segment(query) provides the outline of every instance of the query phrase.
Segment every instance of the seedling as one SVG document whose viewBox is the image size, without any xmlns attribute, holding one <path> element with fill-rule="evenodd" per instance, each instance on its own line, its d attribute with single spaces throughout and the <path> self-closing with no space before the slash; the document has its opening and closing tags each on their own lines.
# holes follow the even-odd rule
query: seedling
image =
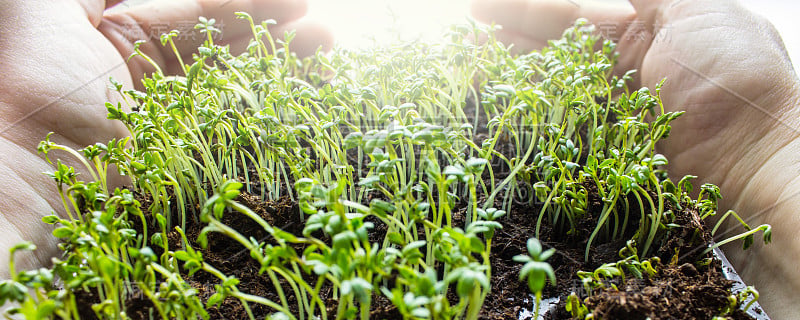
<svg viewBox="0 0 800 320">
<path fill-rule="evenodd" d="M 538 318 L 539 314 L 539 304 L 541 300 L 542 291 L 549 278 L 551 285 L 556 285 L 556 278 L 553 268 L 545 261 L 555 253 L 555 249 L 549 249 L 543 252 L 541 244 L 536 238 L 530 238 L 527 243 L 528 255 L 519 255 L 514 257 L 514 261 L 525 263 L 520 272 L 520 280 L 527 280 L 528 286 L 530 290 L 535 296 L 536 302 L 534 306 L 535 313 L 534 318 Z"/>
<path fill-rule="evenodd" d="M 581 20 L 542 50 L 516 56 L 494 38 L 492 28 L 471 23 L 448 30 L 448 41 L 439 44 L 407 43 L 358 51 L 340 48 L 300 60 L 290 51 L 291 32 L 278 41 L 268 31 L 274 20 L 257 24 L 247 13 L 237 13 L 254 35 L 245 52 L 237 55 L 214 43 L 215 20 L 202 18 L 196 26 L 206 40 L 188 60 L 175 46 L 176 30 L 159 39 L 176 54 L 183 75 L 167 75 L 135 44 L 134 54 L 153 64 L 156 72 L 143 79 L 141 92 L 111 81 L 111 89 L 123 94 L 124 102 L 106 105 L 109 119 L 123 123 L 131 138 L 96 144 L 77 150 L 51 142 L 48 135 L 38 149 L 50 160 L 58 150 L 78 159 L 83 167 L 77 170 L 57 161 L 52 176 L 62 200 L 66 218 L 48 216 L 43 221 L 57 226 L 52 235 L 62 239 L 62 255 L 51 270 L 15 274 L 12 261 L 12 279 L 0 284 L 0 298 L 22 302 L 17 310 L 29 317 L 81 318 L 75 291 L 97 295 L 92 311 L 98 318 L 125 318 L 130 310 L 126 298 L 138 291 L 153 307 L 147 312 L 152 318 L 208 319 L 210 310 L 235 300 L 249 319 L 370 319 L 376 302 L 388 301 L 403 318 L 478 319 L 492 289 L 494 252 L 505 221 L 520 215 L 531 215 L 537 233 L 527 243 L 527 254 L 513 258 L 523 264 L 520 277 L 536 297 L 537 312 L 546 283 L 556 284 L 555 272 L 547 261 L 556 251 L 543 249 L 537 238 L 544 225 L 558 238 L 586 236 L 585 259 L 599 243 L 628 242 L 621 261 L 608 261 L 595 271 L 578 274 L 594 290 L 612 277 L 644 277 L 656 273 L 654 253 L 678 228 L 674 210 L 697 210 L 703 219 L 716 213 L 720 191 L 712 185 L 703 185 L 698 199 L 691 198 L 690 175 L 673 184 L 666 175 L 667 158 L 655 152 L 656 143 L 667 137 L 680 112 L 666 112 L 658 95 L 661 86 L 632 90 L 626 87 L 632 73 L 614 77 L 614 43 L 600 40 L 592 26 Z M 215 236 L 230 240 L 255 262 L 270 295 L 263 296 L 240 289 L 243 278 L 212 264 L 207 253 Z M 297 206 L 293 229 L 271 224 L 278 214 L 253 203 L 269 204 L 284 201 Z M 110 190 L 106 177 L 111 164 L 132 181 L 126 189 Z M 726 213 L 738 219 L 748 231 L 717 245 L 743 238 L 748 246 L 759 229 L 769 241 L 769 226 L 750 229 L 735 213 Z M 260 240 L 230 224 L 231 218 L 251 225 L 266 237 Z M 584 304 L 570 296 L 568 306 L 575 317 L 591 315 Z M 488 36 L 485 44 L 471 41 L 482 33 Z M 196 288 L 198 279 L 208 280 L 208 287 Z"/>
</svg>

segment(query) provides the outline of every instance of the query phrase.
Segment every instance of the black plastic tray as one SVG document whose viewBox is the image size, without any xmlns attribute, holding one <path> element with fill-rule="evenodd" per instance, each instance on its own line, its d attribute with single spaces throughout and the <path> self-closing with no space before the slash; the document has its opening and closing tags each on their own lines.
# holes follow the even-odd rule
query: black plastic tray
<svg viewBox="0 0 800 320">
<path fill-rule="evenodd" d="M 719 248 L 716 248 L 712 251 L 716 258 L 720 260 L 722 264 L 722 271 L 726 278 L 735 282 L 732 288 L 733 293 L 737 293 L 743 290 L 747 286 L 727 259 L 724 254 Z M 556 310 L 560 297 L 543 298 L 539 306 L 539 319 L 544 319 L 545 315 Z M 754 302 L 746 312 L 754 318 L 758 320 L 770 320 L 770 318 L 757 302 Z M 525 310 L 519 314 L 519 320 L 529 320 L 533 319 L 534 314 L 532 310 L 530 311 Z M 747 301 L 741 305 L 745 305 L 752 299 L 752 295 Z"/>
</svg>

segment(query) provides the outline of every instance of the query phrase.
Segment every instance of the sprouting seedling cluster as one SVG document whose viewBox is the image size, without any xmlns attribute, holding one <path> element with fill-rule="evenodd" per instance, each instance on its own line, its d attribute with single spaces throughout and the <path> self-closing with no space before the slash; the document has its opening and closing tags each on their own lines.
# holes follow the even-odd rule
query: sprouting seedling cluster
<svg viewBox="0 0 800 320">
<path fill-rule="evenodd" d="M 39 146 L 42 153 L 63 149 L 80 159 L 95 182 L 80 181 L 75 170 L 58 162 L 54 177 L 68 218 L 48 217 L 45 221 L 59 226 L 53 234 L 63 240 L 64 257 L 53 268 L 67 290 L 59 291 L 45 284 L 50 277 L 42 270 L 38 282 L 18 277 L 0 287 L 0 298 L 42 303 L 38 310 L 25 306 L 18 312 L 39 312 L 45 317 L 78 318 L 73 289 L 94 287 L 102 300 L 92 308 L 100 318 L 125 317 L 125 297 L 137 289 L 154 305 L 153 318 L 208 318 L 206 310 L 229 298 L 238 300 L 252 319 L 254 303 L 268 307 L 278 319 L 369 319 L 374 296 L 384 295 L 405 319 L 477 319 L 491 286 L 491 245 L 504 217 L 517 214 L 515 200 L 529 192 L 522 201 L 537 214 L 537 228 L 546 223 L 565 235 L 578 233 L 576 226 L 585 219 L 595 223 L 585 251 L 597 242 L 632 239 L 641 246 L 629 249 L 644 258 L 669 233 L 673 209 L 697 206 L 706 216 L 715 212 L 718 193 L 703 193 L 698 201 L 688 197 L 688 178 L 675 185 L 665 175 L 666 157 L 655 153 L 655 143 L 669 135 L 671 121 L 681 113 L 665 113 L 657 93 L 645 88 L 630 93 L 625 84 L 630 76 L 612 77 L 614 44 L 594 37 L 592 27 L 582 20 L 543 50 L 515 57 L 494 38 L 490 28 L 473 24 L 452 27 L 444 44 L 408 43 L 362 51 L 339 49 L 300 60 L 289 49 L 292 33 L 277 41 L 267 31 L 274 20 L 256 24 L 247 13 L 237 14 L 250 25 L 254 37 L 244 54 L 235 55 L 213 42 L 214 20 L 201 19 L 196 28 L 207 34 L 207 41 L 185 62 L 174 44 L 176 30 L 160 38 L 181 61 L 183 75 L 166 75 L 159 70 L 143 80 L 143 92 L 111 83 L 126 101 L 107 105 L 109 119 L 122 122 L 131 133 L 130 138 L 92 145 L 79 151 L 46 140 Z M 204 260 L 202 252 L 213 232 L 237 241 L 261 267 L 259 272 L 274 285 L 276 300 L 241 292 L 238 279 L 222 272 Z M 244 192 L 269 200 L 288 198 L 297 203 L 304 224 L 302 234 L 292 234 L 271 224 L 236 199 Z M 529 255 L 518 258 L 537 300 L 547 279 L 555 279 L 546 260 L 552 253 L 529 241 Z M 213 296 L 201 299 L 185 279 L 198 272 L 206 272 L 219 280 Z M 227 214 L 254 222 L 269 235 L 267 241 L 248 237 L 223 222 Z M 111 190 L 104 179 L 111 165 L 131 179 L 130 189 Z M 197 239 L 190 239 L 184 231 L 192 220 L 206 225 Z M 27 296 L 14 289 L 23 286 L 43 288 L 48 295 Z M 340 302 L 331 310 L 325 303 L 324 291 Z M 386 227 L 386 235 L 370 236 L 377 223 Z M 592 207 L 592 193 L 599 195 L 602 208 Z M 489 40 L 481 45 L 472 37 L 487 33 Z M 180 233 L 179 243 L 170 243 L 170 232 Z M 152 62 L 136 45 L 135 54 Z M 149 199 L 149 207 L 143 207 L 140 198 Z"/>
</svg>

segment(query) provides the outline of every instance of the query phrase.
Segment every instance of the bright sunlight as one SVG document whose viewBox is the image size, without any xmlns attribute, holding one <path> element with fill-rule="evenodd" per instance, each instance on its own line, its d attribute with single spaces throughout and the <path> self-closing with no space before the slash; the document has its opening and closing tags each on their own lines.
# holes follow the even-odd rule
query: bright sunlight
<svg viewBox="0 0 800 320">
<path fill-rule="evenodd" d="M 469 0 L 339 0 L 335 1 L 327 0 L 309 0 L 309 17 L 315 20 L 320 21 L 331 27 L 339 44 L 346 47 L 355 48 L 363 48 L 376 44 L 385 44 L 395 40 L 398 34 L 402 40 L 430 40 L 439 38 L 447 26 L 456 23 L 465 23 L 469 12 Z"/>
</svg>

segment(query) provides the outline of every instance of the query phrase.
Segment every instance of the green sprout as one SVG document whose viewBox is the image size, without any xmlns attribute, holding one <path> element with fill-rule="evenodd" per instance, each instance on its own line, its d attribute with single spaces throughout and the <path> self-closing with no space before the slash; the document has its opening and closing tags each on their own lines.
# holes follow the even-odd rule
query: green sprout
<svg viewBox="0 0 800 320">
<path fill-rule="evenodd" d="M 536 238 L 530 238 L 527 242 L 528 255 L 518 255 L 514 257 L 514 261 L 525 263 L 520 272 L 520 280 L 527 280 L 528 286 L 530 290 L 535 296 L 536 302 L 534 306 L 535 312 L 534 318 L 538 318 L 539 308 L 542 292 L 549 278 L 551 285 L 556 285 L 556 279 L 554 271 L 551 265 L 546 262 L 556 251 L 552 248 L 542 252 L 542 245 Z"/>
<path fill-rule="evenodd" d="M 538 239 L 542 229 L 552 230 L 552 238 L 586 237 L 585 260 L 598 244 L 626 243 L 617 262 L 606 261 L 593 271 L 576 274 L 590 290 L 605 286 L 604 280 L 631 275 L 637 278 L 656 275 L 659 259 L 651 256 L 679 229 L 678 212 L 697 210 L 702 220 L 715 215 L 721 190 L 706 183 L 694 199 L 689 175 L 674 184 L 666 175 L 667 158 L 655 152 L 655 146 L 670 134 L 671 124 L 682 112 L 666 112 L 659 95 L 663 82 L 652 88 L 629 89 L 633 72 L 614 76 L 615 44 L 600 39 L 594 27 L 582 19 L 541 50 L 515 55 L 493 35 L 494 28 L 471 22 L 448 29 L 443 43 L 410 42 L 359 50 L 339 49 L 300 59 L 289 49 L 294 33 L 287 32 L 280 41 L 269 32 L 275 20 L 257 22 L 247 13 L 236 13 L 253 35 L 244 53 L 236 55 L 213 39 L 220 30 L 213 19 L 199 18 L 196 27 L 206 40 L 191 56 L 177 49 L 178 30 L 167 32 L 158 40 L 176 56 L 182 75 L 168 75 L 136 43 L 133 54 L 153 65 L 155 72 L 143 78 L 140 92 L 112 79 L 110 89 L 122 95 L 122 102 L 105 104 L 109 119 L 125 125 L 131 137 L 76 149 L 45 139 L 38 148 L 47 160 L 56 160 L 52 177 L 61 198 L 64 216 L 45 216 L 63 252 L 51 269 L 17 273 L 11 260 L 12 279 L 0 283 L 0 299 L 21 303 L 16 311 L 30 318 L 57 317 L 76 320 L 80 314 L 75 291 L 86 291 L 99 296 L 90 309 L 98 318 L 127 318 L 130 293 L 139 293 L 153 305 L 150 317 L 165 319 L 209 318 L 208 310 L 236 300 L 250 319 L 370 319 L 377 301 L 389 301 L 405 319 L 477 319 L 492 288 L 494 248 L 506 222 L 523 214 L 536 221 L 534 238 L 527 240 L 527 253 L 513 258 L 523 264 L 519 277 L 536 296 L 537 316 L 545 284 L 557 282 L 548 260 L 556 250 L 544 250 Z M 218 236 L 239 244 L 258 267 L 258 275 L 270 288 L 270 296 L 240 291 L 240 278 L 209 262 L 206 252 Z M 721 241 L 705 251 L 740 238 L 748 248 L 759 229 L 768 243 L 772 236 L 768 224 L 752 229 L 736 214 L 728 211 L 719 222 L 733 216 L 746 229 L 743 234 Z M 271 225 L 277 218 L 271 204 L 291 202 L 294 228 Z M 224 222 L 239 218 L 267 235 L 260 240 Z M 111 167 L 130 179 L 127 188 L 111 190 L 107 178 Z M 575 295 L 567 298 L 568 311 L 578 318 L 591 315 Z M 81 162 L 76 170 L 54 157 L 62 151 Z M 198 277 L 211 281 L 214 289 L 202 292 L 195 287 Z M 489 39 L 484 44 L 473 40 L 483 34 Z M 700 226 L 691 231 L 697 236 L 706 232 Z"/>
</svg>

